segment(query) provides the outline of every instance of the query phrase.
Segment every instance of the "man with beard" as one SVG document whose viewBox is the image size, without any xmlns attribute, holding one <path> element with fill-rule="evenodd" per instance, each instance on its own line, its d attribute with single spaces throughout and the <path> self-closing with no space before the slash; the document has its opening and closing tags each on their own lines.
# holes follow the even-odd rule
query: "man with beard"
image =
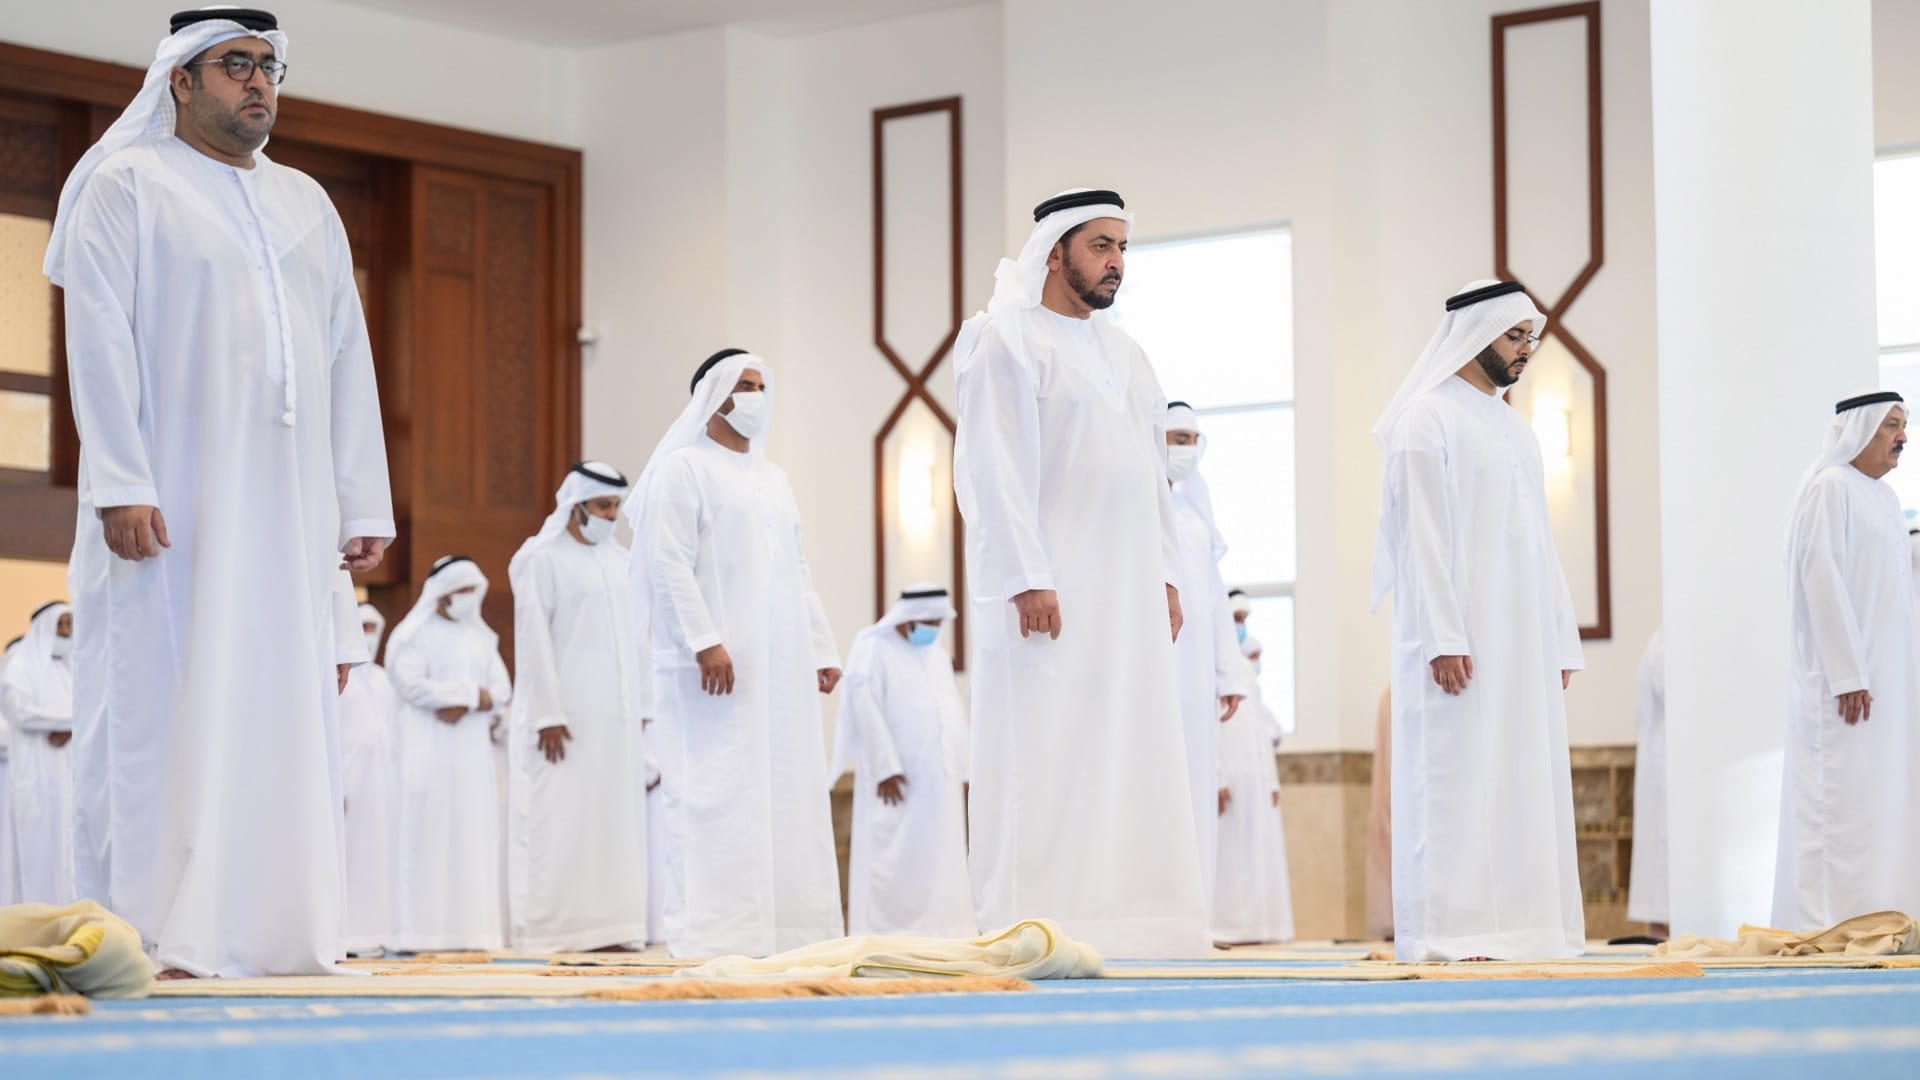
<svg viewBox="0 0 1920 1080">
<path fill-rule="evenodd" d="M 1541 453 L 1526 420 L 1504 401 L 1504 391 L 1521 377 L 1546 320 L 1516 282 L 1478 281 L 1448 300 L 1439 329 L 1373 430 L 1386 455 L 1373 584 L 1374 606 L 1393 591 L 1392 746 L 1393 887 L 1397 957 L 1403 961 L 1558 958 L 1578 955 L 1584 949 L 1584 920 L 1576 860 L 1563 691 L 1583 662 L 1576 620 L 1548 524 Z"/>
<path fill-rule="evenodd" d="M 1120 286 L 1131 217 L 1115 192 L 1075 190 L 1048 199 L 1034 210 L 1035 229 L 1018 259 L 1001 262 L 989 308 L 963 325 L 955 346 L 959 403 L 954 472 L 966 533 L 974 634 L 971 862 L 981 927 L 990 930 L 1042 913 L 1111 957 L 1203 956 L 1210 948 L 1174 650 L 1183 617 L 1175 582 L 1182 555 L 1166 468 L 1167 404 L 1143 350 L 1102 315 Z"/>
<path fill-rule="evenodd" d="M 68 370 L 80 442 L 78 520 L 69 581 L 81 618 L 74 647 L 74 762 L 78 890 L 132 923 L 165 976 L 251 976 L 326 972 L 338 957 L 342 893 L 328 735 L 338 692 L 332 592 L 337 569 L 373 570 L 395 530 L 373 365 L 344 227 L 318 183 L 260 154 L 276 117 L 278 87 L 288 70 L 286 37 L 270 13 L 231 7 L 177 13 L 137 96 L 73 169 L 61 194 L 44 270 L 65 292 Z"/>
</svg>

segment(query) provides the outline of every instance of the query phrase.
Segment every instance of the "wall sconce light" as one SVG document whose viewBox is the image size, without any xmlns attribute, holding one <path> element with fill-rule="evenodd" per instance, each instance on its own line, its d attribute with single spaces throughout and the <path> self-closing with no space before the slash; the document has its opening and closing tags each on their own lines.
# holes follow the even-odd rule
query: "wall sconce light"
<svg viewBox="0 0 1920 1080">
<path fill-rule="evenodd" d="M 1531 425 L 1542 452 L 1543 457 L 1552 462 L 1564 462 L 1571 458 L 1571 444 L 1569 410 L 1559 402 L 1535 402 Z"/>
<path fill-rule="evenodd" d="M 935 503 L 935 464 L 931 447 L 922 441 L 903 448 L 899 459 L 896 494 L 900 524 L 904 533 L 915 540 L 931 538 L 933 530 Z"/>
</svg>

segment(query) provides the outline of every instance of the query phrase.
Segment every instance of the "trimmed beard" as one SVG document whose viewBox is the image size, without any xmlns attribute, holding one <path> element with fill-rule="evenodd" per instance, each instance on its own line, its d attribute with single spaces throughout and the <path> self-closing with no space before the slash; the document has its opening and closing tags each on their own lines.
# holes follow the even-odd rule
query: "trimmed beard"
<svg viewBox="0 0 1920 1080">
<path fill-rule="evenodd" d="M 1512 361 L 1502 358 L 1490 344 L 1478 354 L 1475 359 L 1483 372 L 1496 388 L 1507 388 L 1517 383 L 1519 376 L 1510 372 L 1511 363 L 1518 362 L 1518 358 Z"/>
<path fill-rule="evenodd" d="M 1098 283 L 1089 283 L 1086 276 L 1080 273 L 1070 260 L 1063 260 L 1064 279 L 1067 286 L 1078 296 L 1080 300 L 1094 310 L 1104 310 L 1112 306 L 1117 296 L 1117 287 L 1114 294 L 1104 294 L 1098 291 Z"/>
</svg>

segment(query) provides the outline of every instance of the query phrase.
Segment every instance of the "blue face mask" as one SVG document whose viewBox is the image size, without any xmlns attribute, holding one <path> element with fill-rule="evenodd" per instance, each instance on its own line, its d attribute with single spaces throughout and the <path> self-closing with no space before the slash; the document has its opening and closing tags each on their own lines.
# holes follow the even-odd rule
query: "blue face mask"
<svg viewBox="0 0 1920 1080">
<path fill-rule="evenodd" d="M 939 626 L 916 625 L 910 630 L 909 639 L 912 644 L 919 647 L 925 647 L 934 644 L 938 639 L 940 631 Z"/>
<path fill-rule="evenodd" d="M 1235 627 L 1236 636 L 1239 642 L 1244 643 L 1248 633 L 1248 629 L 1246 623 L 1238 623 Z"/>
</svg>

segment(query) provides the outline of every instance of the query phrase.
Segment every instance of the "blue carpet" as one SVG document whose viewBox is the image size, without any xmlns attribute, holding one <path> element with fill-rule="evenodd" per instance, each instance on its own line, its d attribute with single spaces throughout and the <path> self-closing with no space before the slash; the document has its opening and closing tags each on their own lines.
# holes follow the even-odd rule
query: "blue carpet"
<svg viewBox="0 0 1920 1080">
<path fill-rule="evenodd" d="M 1072 1080 L 1100 1077 L 1412 1076 L 1693 1077 L 1920 1077 L 1920 971 L 1721 972 L 1704 978 L 1369 983 L 1119 980 L 1043 984 L 1037 993 L 852 999 L 600 1004 L 566 999 L 194 999 L 99 1004 L 92 1018 L 0 1021 L 0 1074 L 9 1077 L 152 1077 L 561 1078 L 629 1076 L 871 1078 L 980 1076 Z"/>
</svg>

